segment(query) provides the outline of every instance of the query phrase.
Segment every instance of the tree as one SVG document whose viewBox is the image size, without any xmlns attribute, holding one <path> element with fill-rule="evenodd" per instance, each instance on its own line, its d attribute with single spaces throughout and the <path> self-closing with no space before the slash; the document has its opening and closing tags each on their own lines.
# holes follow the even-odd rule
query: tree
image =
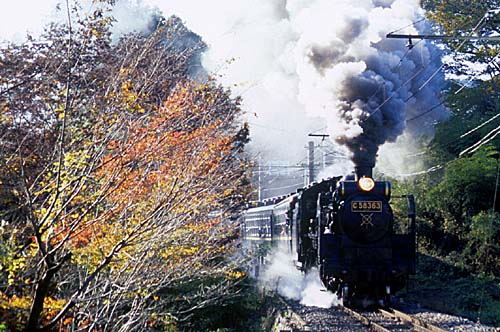
<svg viewBox="0 0 500 332">
<path fill-rule="evenodd" d="M 498 153 L 494 148 L 490 147 L 480 150 L 470 157 L 465 157 L 454 160 L 446 167 L 442 181 L 430 189 L 424 204 L 425 212 L 433 221 L 437 222 L 436 226 L 441 234 L 440 248 L 446 253 L 453 251 L 460 251 L 465 247 L 467 240 L 467 234 L 471 231 L 472 218 L 482 211 L 486 211 L 492 208 L 496 190 L 498 195 L 500 191 L 495 187 L 497 172 L 498 160 L 497 162 Z M 497 200 L 495 210 L 500 208 L 499 202 Z M 436 241 L 435 237 L 429 241 Z"/>
<path fill-rule="evenodd" d="M 499 14 L 493 10 L 498 9 L 500 5 L 499 1 L 495 0 L 476 1 L 462 0 L 449 1 L 439 0 L 425 0 L 422 5 L 427 12 L 427 16 L 434 22 L 437 23 L 437 32 L 440 33 L 453 36 L 491 36 L 500 33 L 498 26 Z M 455 61 L 448 64 L 449 71 L 459 75 L 463 74 L 472 76 L 475 69 L 470 66 L 470 62 L 478 64 L 481 63 L 490 64 L 484 70 L 491 78 L 495 77 L 499 69 L 497 63 L 491 60 L 497 55 L 499 50 L 497 45 L 486 40 L 482 41 L 466 42 L 451 39 L 443 42 L 453 53 L 458 52 L 454 58 Z"/>
<path fill-rule="evenodd" d="M 498 147 L 500 143 L 499 138 L 493 139 L 499 130 L 500 118 L 496 116 L 499 112 L 499 102 L 498 75 L 500 68 L 497 63 L 497 56 L 500 50 L 496 42 L 487 40 L 467 41 L 456 39 L 446 39 L 441 42 L 445 45 L 452 60 L 447 62 L 446 69 L 450 73 L 470 81 L 455 84 L 448 92 L 447 105 L 452 113 L 450 120 L 439 125 L 434 143 L 438 155 L 447 154 L 449 159 L 458 156 L 461 152 L 490 141 Z M 493 0 L 474 2 L 463 0 L 454 1 L 426 0 L 422 5 L 427 11 L 427 16 L 436 24 L 435 29 L 437 33 L 452 36 L 473 36 L 486 37 L 495 36 L 500 32 L 498 28 L 500 2 Z"/>
<path fill-rule="evenodd" d="M 467 237 L 468 241 L 465 255 L 468 268 L 473 271 L 480 272 L 499 277 L 500 263 L 500 214 L 490 210 L 488 211 L 483 211 L 473 217 L 472 220 L 471 230 Z"/>
<path fill-rule="evenodd" d="M 74 24 L 49 26 L 44 42 L 32 41 L 23 45 L 12 45 L 0 51 L 2 126 L 3 135 L 0 140 L 0 162 L 6 171 L 1 177 L 3 226 L 0 234 L 7 245 L 0 246 L 2 269 L 8 270 L 8 280 L 2 280 L 0 291 L 0 310 L 12 329 L 35 331 L 55 329 L 105 329 L 127 331 L 170 325 L 191 315 L 197 310 L 235 296 L 234 286 L 244 276 L 225 258 L 230 252 L 234 229 L 224 216 L 242 203 L 241 187 L 245 184 L 243 146 L 247 139 L 247 127 L 238 128 L 239 100 L 232 99 L 229 92 L 211 82 L 201 84 L 193 82 L 190 77 L 204 44 L 185 29 L 179 19 L 159 20 L 159 27 L 148 36 L 128 35 L 115 44 L 111 43 L 109 29 L 112 20 L 103 7 Z M 180 42 L 188 34 L 190 42 Z M 75 7 L 72 14 L 78 16 L 79 10 Z"/>
<path fill-rule="evenodd" d="M 498 96 L 492 88 L 491 82 L 483 82 L 481 81 L 471 87 L 463 88 L 459 94 L 452 94 L 447 100 L 447 105 L 451 112 L 450 119 L 436 125 L 436 133 L 434 138 L 431 143 L 431 149 L 441 158 L 440 162 L 447 161 L 457 157 L 500 125 L 500 117 L 498 117 Z M 495 138 L 489 143 L 500 149 L 500 137 Z M 451 90 L 456 90 L 460 88 L 456 84 Z"/>
</svg>

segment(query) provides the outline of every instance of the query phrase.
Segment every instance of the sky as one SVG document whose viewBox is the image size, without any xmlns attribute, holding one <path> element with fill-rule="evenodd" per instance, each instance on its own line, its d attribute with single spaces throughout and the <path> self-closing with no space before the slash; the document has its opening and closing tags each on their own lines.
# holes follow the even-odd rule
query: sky
<svg viewBox="0 0 500 332">
<path fill-rule="evenodd" d="M 210 48 L 203 58 L 204 68 L 218 77 L 220 82 L 242 96 L 245 119 L 251 126 L 253 151 L 262 158 L 291 164 L 303 162 L 309 133 L 325 133 L 339 140 L 338 150 L 356 155 L 356 149 L 369 150 L 380 166 L 398 168 L 392 172 L 407 173 L 415 170 L 403 169 L 409 165 L 396 165 L 404 154 L 414 154 L 419 147 L 411 144 L 422 131 L 432 129 L 428 126 L 443 117 L 444 112 L 439 110 L 422 119 L 414 128 L 406 126 L 405 119 L 433 106 L 438 102 L 441 81 L 439 75 L 413 98 L 409 98 L 441 63 L 434 55 L 437 49 L 423 42 L 409 52 L 405 46 L 405 41 L 386 41 L 383 37 L 387 32 L 406 27 L 401 33 L 415 33 L 417 28 L 411 25 L 423 15 L 418 0 L 140 0 L 120 0 L 114 12 L 117 21 L 113 29 L 115 36 L 133 30 L 140 31 L 145 29 L 153 12 L 159 10 L 167 17 L 174 14 L 182 18 L 189 29 L 200 35 Z M 52 20 L 65 20 L 63 0 L 17 0 L 7 2 L 0 13 L 0 39 L 21 42 L 27 32 L 36 35 L 42 31 L 43 25 Z M 363 131 L 363 120 L 373 112 L 372 124 L 390 123 L 390 127 L 375 128 L 364 142 L 355 141 Z M 93 5 L 91 0 L 81 0 L 82 8 L 90 11 Z M 404 82 L 416 72 L 420 72 L 410 83 Z M 63 2 L 62 10 L 55 11 L 56 4 Z M 353 96 L 354 89 L 360 97 Z"/>
<path fill-rule="evenodd" d="M 15 1 L 6 1 L 2 6 L 2 11 L 0 11 L 0 40 L 20 41 L 23 40 L 27 32 L 38 34 L 41 30 L 44 23 L 48 22 L 57 2 L 56 0 L 19 0 Z"/>
</svg>

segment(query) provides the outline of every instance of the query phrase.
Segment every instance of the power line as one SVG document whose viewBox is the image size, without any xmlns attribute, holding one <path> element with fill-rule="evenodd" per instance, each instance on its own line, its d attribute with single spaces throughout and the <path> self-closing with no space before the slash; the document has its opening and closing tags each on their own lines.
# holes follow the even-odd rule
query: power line
<svg viewBox="0 0 500 332">
<path fill-rule="evenodd" d="M 427 110 L 422 113 L 419 114 L 412 118 L 408 119 L 407 118 L 407 122 L 412 121 L 419 118 L 424 115 L 434 110 L 445 103 L 449 100 L 453 94 L 453 96 L 457 95 L 464 90 L 467 86 L 466 84 L 463 84 L 460 88 L 455 91 L 452 95 L 448 95 L 448 97 L 444 98 L 441 102 Z M 488 67 L 489 66 L 498 58 L 500 54 L 496 55 L 486 63 Z M 469 83 L 478 77 L 481 73 L 477 73 L 471 77 L 468 81 Z M 469 133 L 467 133 L 463 135 L 461 137 L 466 136 Z"/>
<path fill-rule="evenodd" d="M 475 41 L 479 41 L 483 40 L 492 41 L 500 41 L 500 36 L 475 36 L 473 35 L 465 36 L 437 35 L 432 35 L 426 34 L 422 35 L 418 34 L 393 34 L 391 33 L 386 35 L 386 38 L 395 38 L 404 39 L 408 38 L 409 40 L 414 39 L 418 39 L 441 40 L 454 40 Z"/>
<path fill-rule="evenodd" d="M 394 33 L 415 25 L 427 19 L 424 17 L 419 20 L 411 23 L 398 29 L 391 32 L 388 34 L 392 34 Z"/>
<path fill-rule="evenodd" d="M 304 168 L 307 166 L 303 165 L 269 165 L 265 166 L 252 166 L 248 168 L 262 168 L 260 169 L 266 168 L 270 169 L 275 168 Z"/>
<path fill-rule="evenodd" d="M 443 105 L 449 98 L 449 97 L 442 101 L 436 105 L 425 111 L 411 118 L 406 120 L 407 122 L 415 120 L 433 111 L 437 108 Z"/>
<path fill-rule="evenodd" d="M 500 113 L 497 114 L 491 118 L 477 126 L 464 134 L 463 134 L 459 137 L 462 138 L 476 131 L 492 121 L 497 118 L 500 117 Z"/>
<path fill-rule="evenodd" d="M 493 140 L 496 136 L 500 134 L 500 126 L 499 126 L 492 130 L 477 142 L 468 148 L 459 153 L 460 158 L 461 157 L 465 154 L 472 153 L 476 151 L 482 146 L 488 143 Z"/>
<path fill-rule="evenodd" d="M 290 130 L 288 130 L 280 128 L 273 127 L 265 125 L 261 125 L 256 123 L 250 122 L 247 121 L 248 124 L 253 126 L 260 127 L 266 129 L 270 129 L 275 131 L 279 131 L 287 133 L 294 133 L 294 131 Z"/>
<path fill-rule="evenodd" d="M 476 32 L 484 23 L 490 14 L 489 10 L 479 21 L 475 26 L 468 36 L 459 36 L 464 39 L 453 52 L 458 53 L 468 40 L 464 38 L 468 37 L 472 38 Z M 404 101 L 407 102 L 414 97 L 426 86 L 431 82 L 440 71 L 444 68 L 445 64 L 441 64 L 430 76 L 413 94 Z M 408 38 L 411 46 L 411 37 L 415 38 L 419 37 L 421 39 L 434 39 L 432 38 L 424 38 L 427 37 L 438 37 L 434 35 L 397 35 L 392 32 L 386 35 L 387 38 Z M 445 99 L 445 100 L 434 106 L 430 109 L 406 121 L 411 121 L 431 112 L 439 107 L 445 103 L 448 98 Z M 413 77 L 408 81 L 406 82 L 388 98 L 371 113 L 370 116 L 376 112 L 395 95 L 395 93 L 413 79 Z M 463 89 L 461 88 L 454 94 L 456 94 Z M 420 72 L 416 73 L 419 74 Z"/>
<path fill-rule="evenodd" d="M 480 140 L 470 147 L 459 153 L 459 157 L 467 153 L 472 153 L 478 150 L 482 146 L 493 140 L 497 136 L 500 134 L 500 126 L 487 133 L 481 140 Z M 471 35 L 481 27 L 491 14 L 496 14 L 500 13 L 500 9 L 488 11 L 479 21 L 469 35 L 470 39 L 465 36 L 458 36 L 461 38 L 455 38 L 463 41 L 454 51 L 456 54 L 468 40 L 479 40 L 481 39 Z M 436 165 L 423 171 L 407 174 L 400 174 L 400 176 L 412 176 L 424 174 L 438 170 L 443 168 L 454 160 L 451 160 L 443 165 Z M 407 122 L 417 119 L 443 105 L 451 96 L 450 94 L 448 97 L 436 105 L 416 116 L 407 120 Z M 496 119 L 500 114 L 498 114 L 472 129 L 459 137 L 462 138 L 481 128 Z M 414 96 L 426 86 L 444 66 L 443 63 L 418 90 L 410 97 L 404 102 L 406 102 Z M 387 35 L 387 38 L 397 37 L 401 38 L 402 36 L 415 38 L 415 35 L 395 35 L 393 32 Z M 499 55 L 497 53 L 492 59 L 487 62 L 487 66 L 491 66 L 491 64 L 496 64 L 496 60 Z M 484 36 L 482 39 L 500 41 L 500 36 L 491 36 L 486 38 Z M 467 87 L 463 85 L 452 94 L 456 95 L 461 92 Z M 468 80 L 470 82 L 476 78 L 480 73 L 476 73 L 473 77 Z M 437 38 L 432 38 L 432 35 L 420 35 L 424 37 L 431 37 L 429 39 L 439 39 Z M 409 39 L 409 44 L 411 47 L 411 39 Z M 440 39 L 448 39 L 445 35 L 444 38 Z M 392 94 L 388 99 L 393 98 Z"/>
<path fill-rule="evenodd" d="M 403 177 L 408 177 L 426 174 L 432 172 L 437 171 L 443 168 L 447 165 L 449 164 L 449 162 L 443 165 L 436 165 L 431 167 L 426 170 L 417 172 L 411 173 L 398 174 L 398 176 Z"/>
<path fill-rule="evenodd" d="M 304 184 L 302 181 L 301 183 L 289 185 L 287 186 L 273 188 L 269 188 L 261 189 L 261 191 L 265 191 L 280 190 L 295 187 L 295 188 L 299 188 L 304 186 Z"/>
<path fill-rule="evenodd" d="M 434 110 L 440 106 L 444 104 L 453 96 L 457 95 L 463 91 L 467 86 L 468 85 L 464 84 L 452 94 L 448 95 L 446 98 L 436 105 L 412 118 L 406 120 L 407 122 L 412 121 L 419 118 L 424 115 Z M 487 64 L 488 66 L 496 60 L 500 55 L 500 54 L 497 54 L 497 55 L 488 61 Z M 469 83 L 477 78 L 480 74 L 481 73 L 476 73 L 475 75 L 470 78 L 467 82 Z"/>
<path fill-rule="evenodd" d="M 411 82 L 418 76 L 426 69 L 428 65 L 426 66 L 421 66 L 418 71 L 402 84 L 395 90 L 372 111 L 369 115 L 367 119 L 368 119 L 373 115 L 379 111 L 380 111 L 383 106 L 395 97 L 400 90 Z M 395 69 L 402 66 L 403 61 L 411 49 L 409 49 L 403 56 L 400 60 L 400 61 L 398 65 Z M 409 101 L 415 94 L 412 94 L 409 98 L 404 101 L 405 103 Z M 434 56 L 436 57 L 431 58 L 429 62 L 430 63 L 431 63 L 439 56 Z M 376 93 L 380 90 L 378 90 L 368 99 L 370 99 L 376 95 Z M 438 69 L 439 71 L 442 67 L 442 66 Z"/>
</svg>

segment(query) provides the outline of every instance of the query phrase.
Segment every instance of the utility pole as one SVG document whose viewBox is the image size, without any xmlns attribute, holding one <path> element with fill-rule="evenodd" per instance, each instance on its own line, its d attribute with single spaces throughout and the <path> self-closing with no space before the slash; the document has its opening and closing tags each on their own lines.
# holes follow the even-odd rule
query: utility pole
<svg viewBox="0 0 500 332">
<path fill-rule="evenodd" d="M 309 143 L 309 172 L 310 176 L 309 179 L 309 183 L 314 182 L 315 178 L 314 169 L 314 144 L 311 140 Z M 327 134 L 317 134 L 309 133 L 308 136 L 311 137 L 321 137 L 323 141 L 331 135 Z M 321 149 L 321 146 L 319 146 L 322 151 L 322 165 L 321 169 L 324 170 L 326 165 L 325 158 L 325 154 L 324 150 Z"/>
<path fill-rule="evenodd" d="M 262 192 L 261 187 L 261 178 L 262 168 L 261 166 L 262 160 L 259 156 L 258 161 L 258 186 L 257 191 L 258 189 L 257 197 L 258 195 L 257 201 L 260 202 L 262 201 L 261 192 Z"/>
<path fill-rule="evenodd" d="M 308 155 L 308 159 L 309 179 L 309 183 L 310 183 L 314 182 L 315 178 L 315 174 L 314 163 L 315 162 L 314 157 L 314 143 L 313 141 L 309 141 L 308 144 L 308 151 L 309 151 Z"/>
</svg>

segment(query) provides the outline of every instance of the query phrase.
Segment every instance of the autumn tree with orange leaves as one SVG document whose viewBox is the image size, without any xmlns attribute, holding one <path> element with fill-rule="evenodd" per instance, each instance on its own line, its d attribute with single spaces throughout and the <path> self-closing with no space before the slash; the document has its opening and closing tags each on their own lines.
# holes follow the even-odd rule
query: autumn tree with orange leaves
<svg viewBox="0 0 500 332">
<path fill-rule="evenodd" d="M 235 229 L 227 218 L 245 199 L 245 159 L 242 151 L 248 135 L 248 127 L 238 125 L 239 100 L 230 98 L 230 92 L 208 80 L 203 84 L 192 81 L 193 68 L 199 65 L 199 54 L 205 47 L 201 39 L 185 28 L 179 19 L 159 20 L 157 29 L 148 36 L 129 35 L 112 44 L 109 29 L 113 21 L 102 4 L 91 16 L 80 16 L 78 6 L 74 7 L 67 24 L 50 26 L 41 40 L 19 45 L 10 45 L 0 50 L 0 98 L 1 116 L 0 161 L 2 168 L 0 195 L 1 241 L 0 248 L 0 322 L 13 331 L 86 330 L 137 331 L 146 329 L 173 330 L 197 311 L 238 296 L 236 286 L 243 277 L 235 262 L 227 259 L 231 254 Z"/>
</svg>

